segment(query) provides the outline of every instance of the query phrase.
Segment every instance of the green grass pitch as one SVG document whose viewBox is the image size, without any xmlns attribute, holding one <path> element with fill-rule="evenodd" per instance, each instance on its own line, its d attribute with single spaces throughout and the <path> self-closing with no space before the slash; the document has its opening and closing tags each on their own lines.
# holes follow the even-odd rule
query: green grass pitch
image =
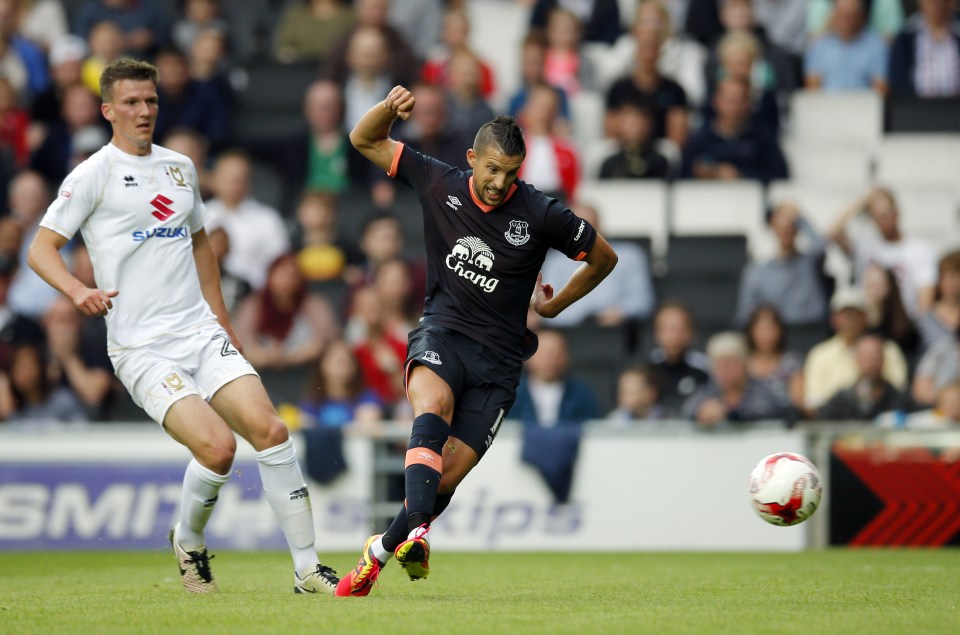
<svg viewBox="0 0 960 635">
<path fill-rule="evenodd" d="M 960 633 L 960 550 L 940 550 L 834 550 L 791 554 L 753 553 L 536 553 L 434 553 L 430 579 L 412 584 L 394 562 L 383 571 L 378 588 L 367 598 L 336 598 L 293 595 L 289 561 L 285 553 L 218 553 L 212 564 L 222 591 L 218 596 L 189 596 L 180 587 L 173 556 L 165 550 L 147 553 L 0 553 L 0 633 L 7 635 L 98 633 L 117 635 L 144 633 L 196 634 L 293 633 L 393 634 L 432 633 L 439 635 L 557 633 L 751 634 Z M 327 562 L 344 572 L 354 563 L 354 554 L 332 554 Z"/>
</svg>

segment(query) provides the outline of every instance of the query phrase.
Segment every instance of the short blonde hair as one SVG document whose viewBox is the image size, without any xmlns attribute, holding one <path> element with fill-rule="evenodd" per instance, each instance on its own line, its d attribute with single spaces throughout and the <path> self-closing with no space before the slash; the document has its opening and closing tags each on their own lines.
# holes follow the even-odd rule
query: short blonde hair
<svg viewBox="0 0 960 635">
<path fill-rule="evenodd" d="M 736 357 L 745 360 L 748 356 L 748 347 L 746 338 L 743 334 L 733 331 L 725 331 L 713 335 L 708 342 L 706 349 L 707 355 L 712 359 L 719 357 Z"/>
</svg>

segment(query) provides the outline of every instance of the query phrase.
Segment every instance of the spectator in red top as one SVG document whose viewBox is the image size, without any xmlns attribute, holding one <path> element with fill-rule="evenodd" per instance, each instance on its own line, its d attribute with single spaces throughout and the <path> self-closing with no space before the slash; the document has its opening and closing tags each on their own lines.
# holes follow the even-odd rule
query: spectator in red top
<svg viewBox="0 0 960 635">
<path fill-rule="evenodd" d="M 0 76 L 0 151 L 9 152 L 18 168 L 24 167 L 29 159 L 27 136 L 30 120 L 28 113 L 21 105 L 16 92 L 8 79 L 4 76 Z"/>
<path fill-rule="evenodd" d="M 354 346 L 354 352 L 360 367 L 364 385 L 374 391 L 387 407 L 393 410 L 404 398 L 405 394 L 403 384 L 403 365 L 406 354 L 406 336 L 390 332 L 385 326 L 381 300 L 376 290 L 372 287 L 363 287 L 354 294 L 351 315 L 348 325 L 348 335 Z"/>
<path fill-rule="evenodd" d="M 544 84 L 532 89 L 519 121 L 526 139 L 527 154 L 520 171 L 520 178 L 552 196 L 569 201 L 574 201 L 579 179 L 579 163 L 576 149 L 569 141 L 557 133 L 555 128 L 558 119 L 559 101 L 556 92 L 548 85 Z"/>
<path fill-rule="evenodd" d="M 581 25 L 576 15 L 569 11 L 558 8 L 551 11 L 548 18 L 546 34 L 548 44 L 544 62 L 545 79 L 550 84 L 565 91 L 566 95 L 574 95 L 583 90 L 593 89 L 593 69 L 588 59 L 581 51 Z"/>
<path fill-rule="evenodd" d="M 244 344 L 244 354 L 255 368 L 280 369 L 314 363 L 329 342 L 339 336 L 340 330 L 331 306 L 322 296 L 309 292 L 294 253 L 286 253 L 274 260 L 269 269 L 264 289 L 245 298 L 238 307 L 234 323 L 237 336 Z"/>
<path fill-rule="evenodd" d="M 441 36 L 442 40 L 442 45 L 431 53 L 421 69 L 421 82 L 449 87 L 448 81 L 450 62 L 456 53 L 463 50 L 472 52 L 469 46 L 470 23 L 467 13 L 461 9 L 453 8 L 446 11 L 443 19 Z M 483 97 L 488 100 L 495 91 L 494 75 L 491 67 L 478 57 L 480 73 L 480 90 Z"/>
</svg>

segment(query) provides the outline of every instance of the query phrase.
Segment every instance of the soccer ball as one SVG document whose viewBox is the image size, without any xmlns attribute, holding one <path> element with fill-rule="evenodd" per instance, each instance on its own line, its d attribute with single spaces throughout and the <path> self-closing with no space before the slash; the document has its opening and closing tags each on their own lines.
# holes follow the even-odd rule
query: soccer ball
<svg viewBox="0 0 960 635">
<path fill-rule="evenodd" d="M 751 472 L 749 479 L 749 494 L 755 510 L 762 519 L 772 524 L 782 526 L 790 526 L 798 524 L 810 518 L 819 506 L 822 495 L 822 481 L 816 468 L 810 460 L 800 454 L 785 452 L 780 452 L 764 457 Z"/>
</svg>

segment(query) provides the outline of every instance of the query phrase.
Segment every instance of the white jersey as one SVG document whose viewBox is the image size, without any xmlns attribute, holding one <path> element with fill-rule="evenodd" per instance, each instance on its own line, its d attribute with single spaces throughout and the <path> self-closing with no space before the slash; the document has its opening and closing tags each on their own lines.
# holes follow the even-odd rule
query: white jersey
<svg viewBox="0 0 960 635">
<path fill-rule="evenodd" d="M 119 291 L 107 316 L 108 348 L 111 353 L 158 341 L 173 335 L 192 332 L 204 325 L 216 323 L 216 318 L 202 294 L 192 248 L 192 235 L 203 228 L 204 206 L 199 192 L 195 167 L 187 157 L 154 144 L 147 157 L 128 154 L 110 143 L 75 168 L 64 181 L 56 198 L 39 224 L 69 239 L 80 229 L 91 257 L 98 289 Z"/>
</svg>

